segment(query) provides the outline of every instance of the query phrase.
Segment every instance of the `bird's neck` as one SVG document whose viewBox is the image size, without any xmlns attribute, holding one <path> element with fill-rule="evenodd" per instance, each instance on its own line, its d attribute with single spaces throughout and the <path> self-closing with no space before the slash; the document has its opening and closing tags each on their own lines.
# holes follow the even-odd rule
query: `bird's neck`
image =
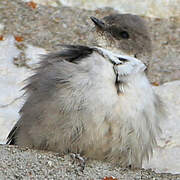
<svg viewBox="0 0 180 180">
<path fill-rule="evenodd" d="M 126 55 L 134 57 L 134 55 L 131 55 L 126 53 L 121 49 L 117 47 L 116 46 L 116 45 L 111 42 L 103 36 L 101 36 L 96 34 L 95 39 L 94 37 L 93 45 L 99 47 L 100 47 L 104 49 L 108 50 L 115 54 L 124 55 Z"/>
</svg>

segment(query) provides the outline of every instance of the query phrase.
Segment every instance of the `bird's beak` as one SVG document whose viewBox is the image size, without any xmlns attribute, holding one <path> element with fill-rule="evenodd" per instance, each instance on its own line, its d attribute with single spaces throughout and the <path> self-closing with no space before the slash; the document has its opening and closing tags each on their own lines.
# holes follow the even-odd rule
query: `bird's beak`
<svg viewBox="0 0 180 180">
<path fill-rule="evenodd" d="M 91 16 L 90 18 L 93 22 L 97 28 L 104 29 L 105 27 L 105 26 L 104 22 L 96 18 Z"/>
</svg>

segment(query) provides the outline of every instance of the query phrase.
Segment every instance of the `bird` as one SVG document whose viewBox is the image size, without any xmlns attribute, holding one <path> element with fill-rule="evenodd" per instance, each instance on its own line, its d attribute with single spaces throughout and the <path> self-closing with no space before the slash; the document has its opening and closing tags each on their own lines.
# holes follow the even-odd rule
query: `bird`
<svg viewBox="0 0 180 180">
<path fill-rule="evenodd" d="M 76 153 L 87 158 L 110 162 L 121 167 L 141 168 L 143 160 L 147 160 L 152 156 L 153 150 L 157 145 L 156 138 L 161 132 L 160 123 L 164 116 L 164 108 L 162 100 L 155 93 L 147 77 L 146 69 L 147 70 L 152 52 L 151 40 L 145 22 L 141 17 L 131 14 L 111 14 L 101 19 L 94 17 L 90 17 L 94 25 L 92 31 L 94 34 L 94 43 L 88 46 L 80 45 L 62 45 L 62 49 L 57 52 L 53 52 L 43 56 L 38 68 L 35 70 L 35 74 L 28 79 L 28 83 L 24 88 L 28 97 L 20 111 L 20 118 L 11 131 L 7 139 L 7 144 L 16 145 L 35 149 L 46 150 L 61 153 L 59 154 Z"/>
</svg>

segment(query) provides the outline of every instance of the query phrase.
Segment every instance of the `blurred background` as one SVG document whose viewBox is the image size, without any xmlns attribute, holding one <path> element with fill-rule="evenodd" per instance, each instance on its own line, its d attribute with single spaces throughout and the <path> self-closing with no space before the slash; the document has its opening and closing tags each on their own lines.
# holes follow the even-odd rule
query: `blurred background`
<svg viewBox="0 0 180 180">
<path fill-rule="evenodd" d="M 113 1 L 105 0 L 75 0 L 77 1 L 71 0 L 34 0 L 34 2 L 44 5 L 50 5 L 56 7 L 60 4 L 66 6 L 81 8 L 89 10 L 95 10 L 98 8 L 110 7 L 113 8 L 121 13 L 131 13 L 141 15 L 149 16 L 153 17 L 166 18 L 173 16 L 179 16 L 180 14 L 180 7 L 179 5 L 180 1 L 178 0 L 138 0 L 134 1 L 130 0 L 111 0 Z M 25 0 L 23 1 L 27 2 L 30 0 Z"/>
</svg>

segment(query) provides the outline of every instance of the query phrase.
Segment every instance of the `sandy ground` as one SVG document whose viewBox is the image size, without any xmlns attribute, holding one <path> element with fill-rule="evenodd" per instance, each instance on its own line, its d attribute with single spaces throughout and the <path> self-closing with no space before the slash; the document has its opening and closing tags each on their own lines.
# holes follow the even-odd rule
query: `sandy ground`
<svg viewBox="0 0 180 180">
<path fill-rule="evenodd" d="M 85 166 L 83 173 L 78 161 L 76 162 L 68 155 L 61 157 L 56 153 L 38 151 L 34 150 L 29 150 L 26 148 L 19 148 L 3 145 L 5 146 L 0 146 L 0 180 L 29 179 L 33 180 L 36 179 L 64 179 L 72 180 L 70 179 L 83 180 L 87 179 L 90 180 L 102 180 L 106 177 L 113 177 L 119 180 L 151 180 L 171 180 L 180 179 L 180 175 L 162 174 L 158 174 L 150 170 L 136 170 L 122 169 L 117 167 L 113 167 L 111 164 L 94 161 L 88 161 Z"/>
</svg>

